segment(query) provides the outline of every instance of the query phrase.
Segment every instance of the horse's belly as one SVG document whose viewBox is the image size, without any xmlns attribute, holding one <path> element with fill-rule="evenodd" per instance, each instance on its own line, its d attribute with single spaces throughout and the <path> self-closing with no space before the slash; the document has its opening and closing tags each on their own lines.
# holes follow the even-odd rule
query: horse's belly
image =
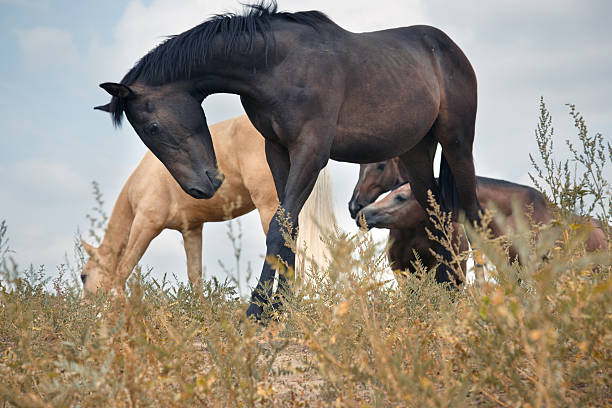
<svg viewBox="0 0 612 408">
<path fill-rule="evenodd" d="M 418 92 L 406 98 L 396 95 L 385 98 L 374 98 L 364 101 L 362 96 L 357 103 L 345 103 L 339 117 L 331 153 L 331 157 L 336 160 L 360 163 L 370 163 L 389 159 L 400 155 L 410 150 L 424 138 L 431 128 L 438 114 L 438 101 L 430 97 L 424 92 Z"/>
<path fill-rule="evenodd" d="M 335 160 L 356 163 L 369 163 L 381 161 L 396 157 L 412 149 L 428 132 L 430 125 L 418 129 L 412 128 L 401 128 L 375 129 L 368 131 L 365 129 L 348 129 L 338 128 L 334 140 L 332 144 L 330 157 Z"/>
<path fill-rule="evenodd" d="M 386 139 L 377 139 L 376 136 L 352 137 L 346 135 L 338 134 L 335 138 L 331 148 L 330 157 L 334 160 L 355 163 L 371 163 L 390 159 L 398 155 L 396 149 L 393 149 Z"/>
</svg>

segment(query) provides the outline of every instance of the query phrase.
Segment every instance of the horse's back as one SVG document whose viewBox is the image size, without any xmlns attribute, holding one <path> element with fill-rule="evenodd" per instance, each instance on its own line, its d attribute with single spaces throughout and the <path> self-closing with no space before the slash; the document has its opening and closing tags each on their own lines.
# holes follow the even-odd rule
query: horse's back
<svg viewBox="0 0 612 408">
<path fill-rule="evenodd" d="M 462 50 L 446 33 L 435 27 L 424 25 L 416 25 L 387 31 L 406 43 L 405 52 L 410 52 L 416 55 L 415 60 L 423 62 L 425 67 L 430 67 L 431 73 L 435 76 L 439 90 L 441 107 L 445 110 L 449 109 L 453 110 L 458 108 L 475 114 L 477 107 L 477 82 L 475 72 L 469 60 Z"/>
<path fill-rule="evenodd" d="M 512 206 L 514 201 L 521 205 L 522 209 L 528 211 L 532 211 L 531 217 L 534 222 L 539 223 L 544 223 L 549 222 L 552 216 L 544 195 L 533 187 L 510 182 L 503 180 L 481 177 L 477 177 L 477 197 L 485 209 L 490 201 L 506 216 L 511 216 L 513 212 Z"/>
<path fill-rule="evenodd" d="M 383 56 L 387 54 L 391 56 L 396 60 L 394 65 L 403 61 L 413 63 L 416 67 L 439 69 L 435 74 L 440 75 L 440 79 L 452 73 L 454 81 L 463 80 L 468 82 L 470 86 L 475 86 L 475 73 L 468 59 L 461 49 L 448 35 L 438 28 L 426 25 L 410 26 L 356 34 L 356 36 L 362 44 L 369 44 L 368 48 L 376 50 L 378 55 Z M 452 68 L 452 72 L 444 71 Z M 461 72 L 456 72 L 458 68 Z"/>
<path fill-rule="evenodd" d="M 477 93 L 475 74 L 468 60 L 456 44 L 440 30 L 427 26 L 413 26 L 365 33 L 349 34 L 346 41 L 346 50 L 336 50 L 343 68 L 343 82 L 336 91 L 342 93 L 343 99 L 338 118 L 337 135 L 332 148 L 332 158 L 345 161 L 368 162 L 384 160 L 412 149 L 430 130 L 442 112 L 456 112 L 458 117 L 475 117 Z M 362 152 L 355 148 L 358 143 L 369 147 Z M 370 144 L 374 137 L 377 141 L 375 145 Z"/>
</svg>

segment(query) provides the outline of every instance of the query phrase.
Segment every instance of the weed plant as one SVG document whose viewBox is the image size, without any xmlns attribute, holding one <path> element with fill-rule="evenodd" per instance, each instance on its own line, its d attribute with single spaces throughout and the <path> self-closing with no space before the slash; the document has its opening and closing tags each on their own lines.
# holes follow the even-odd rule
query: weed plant
<svg viewBox="0 0 612 408">
<path fill-rule="evenodd" d="M 521 254 L 522 264 L 507 262 L 503 241 L 490 239 L 486 228 L 468 228 L 471 240 L 489 258 L 491 279 L 457 288 L 435 284 L 434 274 L 416 263 L 413 273 L 398 274 L 391 282 L 387 277 L 383 249 L 362 232 L 351 234 L 337 232 L 326 237 L 330 250 L 329 266 L 311 275 L 323 277 L 296 287 L 286 295 L 282 312 L 268 310 L 266 324 L 259 324 L 245 318 L 247 304 L 231 281 L 205 280 L 200 291 L 180 283 L 152 279 L 146 271 L 135 270 L 124 294 L 99 294 L 84 300 L 77 280 L 65 269 L 51 282 L 43 269 L 20 268 L 11 261 L 5 223 L 0 226 L 1 281 L 0 286 L 0 404 L 5 407 L 202 406 L 237 407 L 291 406 L 436 407 L 488 406 L 517 407 L 579 407 L 612 405 L 612 296 L 610 245 L 604 250 L 587 254 L 583 243 L 590 229 L 570 214 L 597 216 L 607 226 L 610 219 L 610 186 L 603 176 L 612 158 L 610 147 L 599 134 L 591 137 L 574 107 L 569 110 L 579 129 L 579 144 L 570 145 L 579 163 L 588 167 L 584 172 L 571 173 L 580 166 L 555 162 L 549 130 L 550 118 L 543 102 L 537 136 L 540 150 L 533 177 L 558 210 L 553 224 L 535 227 L 525 215 L 513 221 L 517 227 L 508 237 Z M 448 218 L 434 207 L 430 213 L 442 231 L 448 227 Z M 440 240 L 456 256 L 452 268 L 464 254 L 457 253 L 442 233 Z M 502 226 L 507 221 L 493 213 L 484 216 Z"/>
</svg>

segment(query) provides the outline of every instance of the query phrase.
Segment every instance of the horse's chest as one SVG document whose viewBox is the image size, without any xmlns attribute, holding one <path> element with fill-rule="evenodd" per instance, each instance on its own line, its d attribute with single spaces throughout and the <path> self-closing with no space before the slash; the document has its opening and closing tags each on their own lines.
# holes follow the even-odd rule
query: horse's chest
<svg viewBox="0 0 612 408">
<path fill-rule="evenodd" d="M 420 260 L 424 266 L 429 267 L 435 263 L 435 262 L 429 250 L 430 246 L 429 241 L 421 234 L 406 234 L 407 230 L 391 230 L 389 238 L 392 242 L 389 251 L 389 260 L 393 268 L 400 269 L 404 269 L 413 268 L 413 262 L 418 261 L 413 252 L 418 254 Z"/>
</svg>

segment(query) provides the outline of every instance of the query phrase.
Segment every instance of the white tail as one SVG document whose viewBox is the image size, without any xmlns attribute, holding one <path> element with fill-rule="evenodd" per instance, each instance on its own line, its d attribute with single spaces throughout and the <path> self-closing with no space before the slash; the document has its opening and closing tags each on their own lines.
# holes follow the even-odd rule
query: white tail
<svg viewBox="0 0 612 408">
<path fill-rule="evenodd" d="M 328 248 L 321 238 L 326 236 L 336 229 L 336 221 L 333 209 L 333 198 L 331 177 L 327 167 L 320 172 L 315 185 L 299 216 L 299 223 L 298 238 L 295 264 L 296 282 L 300 284 L 313 280 L 313 274 L 316 269 L 314 263 L 322 270 L 326 269 L 329 259 Z"/>
</svg>

